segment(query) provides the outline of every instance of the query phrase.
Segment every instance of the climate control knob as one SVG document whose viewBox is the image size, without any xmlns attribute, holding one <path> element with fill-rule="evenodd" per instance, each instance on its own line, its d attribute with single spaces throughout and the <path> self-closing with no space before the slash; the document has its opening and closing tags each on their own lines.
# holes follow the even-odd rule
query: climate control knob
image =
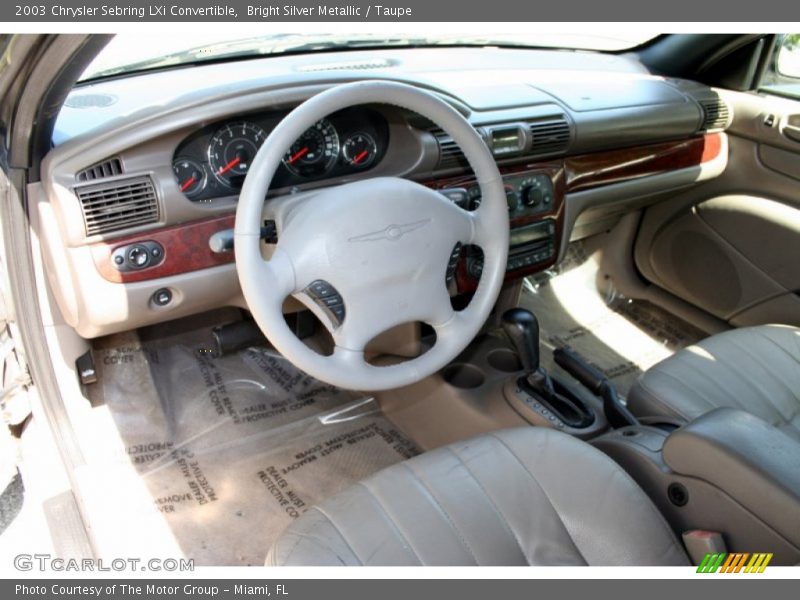
<svg viewBox="0 0 800 600">
<path fill-rule="evenodd" d="M 551 179 L 546 175 L 534 175 L 523 180 L 520 184 L 520 195 L 523 206 L 531 208 L 542 207 L 550 207 L 553 202 L 553 185 Z"/>
<path fill-rule="evenodd" d="M 542 204 L 544 197 L 544 192 L 540 185 L 531 185 L 523 188 L 521 194 L 523 203 L 527 206 L 534 207 Z"/>
</svg>

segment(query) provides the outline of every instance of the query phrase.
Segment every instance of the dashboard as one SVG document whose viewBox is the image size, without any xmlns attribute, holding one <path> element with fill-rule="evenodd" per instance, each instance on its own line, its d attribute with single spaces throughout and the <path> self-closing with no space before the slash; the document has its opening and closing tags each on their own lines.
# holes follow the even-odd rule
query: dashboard
<svg viewBox="0 0 800 600">
<path fill-rule="evenodd" d="M 251 162 L 271 130 L 287 115 L 286 111 L 271 112 L 242 115 L 206 126 L 192 133 L 177 145 L 172 161 L 172 169 L 181 192 L 191 201 L 204 202 L 236 194 L 241 187 Z M 282 188 L 330 178 L 363 173 L 378 165 L 385 155 L 389 142 L 389 128 L 386 120 L 376 109 L 346 109 L 321 120 L 305 132 L 285 154 L 282 166 L 274 178 L 275 187 Z"/>
<path fill-rule="evenodd" d="M 43 162 L 36 216 L 47 274 L 65 321 L 87 339 L 229 305 L 246 308 L 237 279 L 231 237 L 238 194 L 255 154 L 284 116 L 305 99 L 336 84 L 371 77 L 410 83 L 438 95 L 469 119 L 496 159 L 506 191 L 511 235 L 507 279 L 514 280 L 558 264 L 570 240 L 604 230 L 626 211 L 663 198 L 664 190 L 691 186 L 720 174 L 728 163 L 725 129 L 732 119 L 721 92 L 696 83 L 653 76 L 631 58 L 591 53 L 576 54 L 548 51 L 450 48 L 331 53 L 324 56 L 289 56 L 202 66 L 105 81 L 75 88 L 57 120 L 53 148 Z M 284 154 L 267 198 L 374 177 L 404 177 L 435 189 L 466 210 L 474 210 L 481 202 L 479 189 L 461 151 L 443 130 L 414 114 L 392 105 L 361 105 L 332 114 L 305 131 Z M 446 283 L 452 295 L 467 295 L 474 291 L 483 266 L 480 249 L 465 246 L 448 258 Z M 266 223 L 266 253 L 281 233 Z"/>
</svg>

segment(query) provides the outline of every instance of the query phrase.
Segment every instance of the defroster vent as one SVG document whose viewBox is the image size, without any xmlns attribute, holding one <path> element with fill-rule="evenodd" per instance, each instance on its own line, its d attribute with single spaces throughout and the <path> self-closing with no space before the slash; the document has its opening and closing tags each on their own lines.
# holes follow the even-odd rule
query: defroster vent
<svg viewBox="0 0 800 600">
<path fill-rule="evenodd" d="M 82 170 L 77 173 L 76 178 L 79 182 L 86 182 L 116 176 L 123 174 L 123 170 L 121 162 L 119 158 L 112 158 Z"/>
<path fill-rule="evenodd" d="M 158 201 L 153 183 L 149 176 L 139 176 L 76 187 L 75 192 L 81 204 L 87 235 L 101 234 L 155 222 L 159 219 Z"/>
</svg>

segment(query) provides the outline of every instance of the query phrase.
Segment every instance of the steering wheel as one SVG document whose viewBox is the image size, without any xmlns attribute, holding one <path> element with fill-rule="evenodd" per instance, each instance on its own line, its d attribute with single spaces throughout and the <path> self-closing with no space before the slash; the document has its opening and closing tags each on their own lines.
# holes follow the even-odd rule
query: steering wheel
<svg viewBox="0 0 800 600">
<path fill-rule="evenodd" d="M 382 81 L 365 81 L 336 86 L 311 98 L 289 113 L 271 132 L 252 162 L 239 197 L 234 230 L 236 267 L 243 294 L 257 324 L 276 349 L 295 366 L 329 384 L 356 390 L 392 389 L 416 382 L 450 363 L 475 338 L 497 300 L 504 276 L 508 250 L 509 225 L 504 188 L 494 158 L 476 131 L 459 112 L 435 95 L 409 85 Z M 332 113 L 351 106 L 373 103 L 389 104 L 408 109 L 430 119 L 454 139 L 474 171 L 483 198 L 479 208 L 471 213 L 457 206 L 440 193 L 404 178 L 378 177 L 265 201 L 268 189 L 287 149 L 313 124 Z M 369 340 L 397 325 L 417 321 L 428 323 L 436 332 L 436 344 L 419 357 L 391 366 L 375 366 L 365 361 L 364 350 Z M 484 265 L 478 287 L 469 305 L 461 311 L 453 310 L 445 281 L 448 263 L 458 244 L 477 244 L 484 253 Z M 312 310 L 330 331 L 335 345 L 332 355 L 322 356 L 297 338 L 285 322 L 282 306 L 291 295 Z M 274 249 L 261 243 L 261 227 L 265 218 L 274 219 L 279 237 Z"/>
</svg>

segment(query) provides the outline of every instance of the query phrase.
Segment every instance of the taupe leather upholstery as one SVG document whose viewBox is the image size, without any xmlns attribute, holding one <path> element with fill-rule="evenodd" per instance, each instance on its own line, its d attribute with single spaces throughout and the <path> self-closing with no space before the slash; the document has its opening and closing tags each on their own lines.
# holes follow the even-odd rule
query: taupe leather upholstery
<svg viewBox="0 0 800 600">
<path fill-rule="evenodd" d="M 800 548 L 800 442 L 783 433 L 752 414 L 732 408 L 718 408 L 703 415 L 669 435 L 664 444 L 662 453 L 665 462 L 673 472 L 708 482 L 726 494 L 793 544 L 796 548 Z"/>
<path fill-rule="evenodd" d="M 660 513 L 633 480 L 612 460 L 588 444 L 554 430 L 530 427 L 495 432 L 434 450 L 384 470 L 307 511 L 282 534 L 266 557 L 269 565 L 687 565 L 687 557 Z"/>
<path fill-rule="evenodd" d="M 778 325 L 767 325 L 732 330 L 706 339 L 679 352 L 651 368 L 638 379 L 628 395 L 628 406 L 637 416 L 656 416 L 688 421 L 719 407 L 738 408 L 759 417 L 796 439 L 800 439 L 800 328 Z"/>
</svg>

